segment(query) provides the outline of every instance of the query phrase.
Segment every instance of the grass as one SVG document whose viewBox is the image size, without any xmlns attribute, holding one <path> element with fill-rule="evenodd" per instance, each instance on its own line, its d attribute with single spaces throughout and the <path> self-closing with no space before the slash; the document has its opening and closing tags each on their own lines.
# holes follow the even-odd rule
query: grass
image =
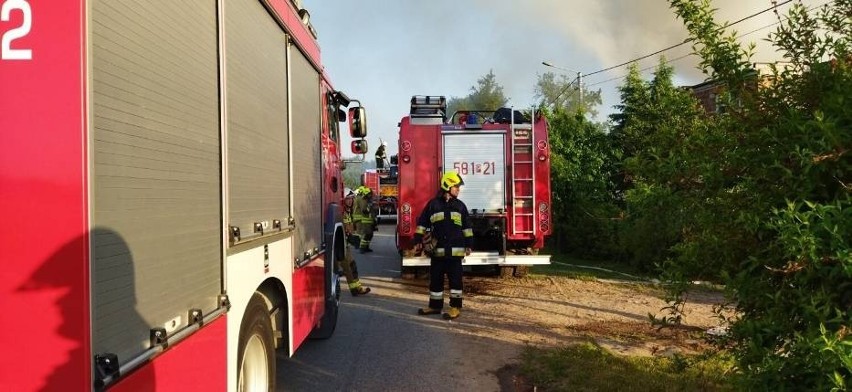
<svg viewBox="0 0 852 392">
<path fill-rule="evenodd" d="M 589 342 L 555 349 L 528 347 L 523 354 L 520 367 L 521 377 L 528 388 L 523 390 L 552 391 L 734 391 L 732 382 L 733 360 L 721 354 L 706 354 L 689 356 L 679 355 L 668 357 L 623 356 L 613 353 L 593 343 Z M 628 265 L 609 261 L 582 260 L 563 254 L 551 253 L 551 265 L 532 266 L 529 272 L 531 278 L 540 278 L 548 276 L 562 276 L 582 280 L 607 280 L 636 281 L 636 290 L 651 290 L 650 294 L 663 298 L 662 286 L 657 284 L 652 285 L 638 284 L 650 281 L 655 277 L 637 270 Z M 696 286 L 696 290 L 711 290 Z"/>
<path fill-rule="evenodd" d="M 528 347 L 522 355 L 520 370 L 526 383 L 540 391 L 722 391 L 734 390 L 726 376 L 732 367 L 732 361 L 720 355 L 659 357 L 627 357 L 614 354 L 592 343 L 585 343 L 556 349 L 547 349 Z"/>
<path fill-rule="evenodd" d="M 650 279 L 647 275 L 634 269 L 627 265 L 613 262 L 603 261 L 582 260 L 559 254 L 552 254 L 550 265 L 536 265 L 531 267 L 530 273 L 534 275 L 557 276 L 564 276 L 582 280 L 612 279 L 623 280 L 631 280 L 642 281 Z"/>
</svg>

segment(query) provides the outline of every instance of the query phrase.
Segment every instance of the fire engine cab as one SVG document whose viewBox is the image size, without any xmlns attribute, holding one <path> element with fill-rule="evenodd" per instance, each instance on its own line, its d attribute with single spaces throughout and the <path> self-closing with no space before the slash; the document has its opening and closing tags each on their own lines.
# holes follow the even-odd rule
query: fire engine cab
<svg viewBox="0 0 852 392">
<path fill-rule="evenodd" d="M 310 15 L 297 0 L 68 0 L 64 1 L 0 0 L 0 214 L 3 218 L 0 283 L 0 348 L 0 391 L 171 390 L 214 391 L 275 391 L 276 357 L 292 355 L 309 337 L 329 338 L 335 330 L 339 306 L 339 281 L 333 262 L 342 259 L 345 245 L 342 217 L 341 133 L 348 119 L 353 153 L 366 153 L 366 111 L 353 99 L 333 88 L 324 66 Z"/>
<path fill-rule="evenodd" d="M 442 96 L 415 96 L 411 98 L 410 114 L 401 119 L 399 132 L 398 177 L 399 187 L 397 241 L 403 277 L 410 278 L 418 267 L 429 266 L 429 254 L 415 254 L 413 240 L 418 217 L 428 201 L 437 194 L 439 179 L 444 172 L 454 170 L 465 180 L 459 198 L 467 205 L 474 233 L 474 251 L 462 261 L 464 266 L 495 266 L 503 276 L 524 276 L 529 265 L 550 264 L 550 256 L 538 254 L 551 230 L 550 162 L 547 124 L 545 118 L 531 111 L 531 119 L 511 107 L 492 110 L 468 110 L 446 115 L 446 99 Z M 431 246 L 428 242 L 423 245 L 427 253 Z"/>
</svg>

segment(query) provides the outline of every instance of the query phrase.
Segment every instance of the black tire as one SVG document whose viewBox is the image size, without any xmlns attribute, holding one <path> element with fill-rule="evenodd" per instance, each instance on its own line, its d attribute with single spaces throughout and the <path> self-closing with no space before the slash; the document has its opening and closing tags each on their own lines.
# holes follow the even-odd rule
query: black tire
<svg viewBox="0 0 852 392">
<path fill-rule="evenodd" d="M 414 280 L 416 275 L 416 267 L 401 267 L 401 278 L 404 280 Z"/>
<path fill-rule="evenodd" d="M 515 277 L 520 278 L 527 276 L 529 270 L 529 266 L 524 265 L 520 266 L 498 266 L 499 274 L 501 278 L 507 279 Z"/>
<path fill-rule="evenodd" d="M 325 311 L 319 325 L 312 330 L 309 336 L 310 339 L 327 339 L 331 337 L 335 330 L 338 319 L 340 296 L 340 277 L 336 272 L 333 259 L 338 255 L 334 255 L 326 260 L 325 299 Z"/>
<path fill-rule="evenodd" d="M 522 278 L 527 276 L 529 270 L 529 266 L 525 265 L 521 266 L 517 266 L 515 267 L 514 276 L 520 278 Z"/>
<path fill-rule="evenodd" d="M 415 269 L 415 279 L 423 279 L 428 280 L 430 276 L 430 267 L 414 267 Z"/>
<path fill-rule="evenodd" d="M 276 361 L 273 330 L 269 312 L 264 299 L 259 293 L 254 293 L 247 307 L 240 326 L 238 350 L 238 379 L 237 391 L 255 391 L 262 390 L 265 385 L 268 391 L 275 391 L 275 381 Z"/>
</svg>

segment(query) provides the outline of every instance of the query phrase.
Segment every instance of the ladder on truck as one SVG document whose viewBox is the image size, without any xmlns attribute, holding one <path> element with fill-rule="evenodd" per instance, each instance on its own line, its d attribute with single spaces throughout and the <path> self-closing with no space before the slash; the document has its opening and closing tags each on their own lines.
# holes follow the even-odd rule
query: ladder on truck
<svg viewBox="0 0 852 392">
<path fill-rule="evenodd" d="M 510 135 L 512 167 L 511 171 L 512 197 L 512 204 L 511 208 L 513 219 L 511 226 L 511 234 L 534 234 L 536 229 L 535 208 L 536 204 L 535 195 L 535 184 L 534 151 L 535 141 L 533 120 L 528 124 L 516 124 L 514 117 L 514 108 L 512 108 L 512 115 L 510 125 Z M 531 118 L 534 119 L 534 108 Z"/>
</svg>

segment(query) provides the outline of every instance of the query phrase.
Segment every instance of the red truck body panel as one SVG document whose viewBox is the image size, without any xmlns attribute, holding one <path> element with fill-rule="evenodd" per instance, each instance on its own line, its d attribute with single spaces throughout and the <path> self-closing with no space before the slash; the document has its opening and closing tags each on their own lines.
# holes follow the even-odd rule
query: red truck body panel
<svg viewBox="0 0 852 392">
<path fill-rule="evenodd" d="M 93 197 L 92 151 L 93 119 L 91 73 L 90 59 L 91 1 L 68 1 L 0 0 L 4 18 L 0 20 L 0 125 L 0 215 L 3 219 L 0 278 L 0 325 L 4 331 L 0 336 L 0 390 L 21 391 L 49 390 L 68 391 L 93 390 L 96 370 L 93 361 L 93 267 Z M 228 384 L 228 313 L 222 313 L 132 370 L 117 377 L 109 388 L 121 391 L 158 390 L 232 390 L 237 386 Z M 287 283 L 293 303 L 292 347 L 299 347 L 323 315 L 327 253 L 298 268 Z M 328 94 L 335 92 L 326 82 L 316 42 L 302 22 L 289 0 L 262 0 L 263 7 L 287 26 L 287 32 L 320 75 Z M 327 212 L 342 196 L 338 140 L 329 140 L 327 123 L 323 123 L 322 149 L 328 186 L 323 189 L 322 208 Z M 339 214 L 330 226 L 340 223 Z M 320 113 L 329 114 L 324 104 Z"/>
<path fill-rule="evenodd" d="M 85 29 L 84 4 L 78 0 L 53 3 L 38 2 L 18 3 L 29 7 L 19 8 L 4 3 L 4 12 L 11 6 L 8 21 L 0 22 L 0 36 L 24 25 L 26 17 L 33 21 L 28 35 L 11 41 L 10 49 L 31 50 L 31 60 L 0 60 L 0 128 L 3 140 L 0 144 L 0 214 L 4 222 L 0 259 L 5 261 L 0 276 L 0 306 L 3 310 L 2 323 L 4 331 L 0 339 L 5 355 L 0 356 L 0 389 L 20 391 L 50 389 L 60 390 L 91 385 L 90 361 L 89 270 L 86 141 L 85 60 Z"/>
</svg>

